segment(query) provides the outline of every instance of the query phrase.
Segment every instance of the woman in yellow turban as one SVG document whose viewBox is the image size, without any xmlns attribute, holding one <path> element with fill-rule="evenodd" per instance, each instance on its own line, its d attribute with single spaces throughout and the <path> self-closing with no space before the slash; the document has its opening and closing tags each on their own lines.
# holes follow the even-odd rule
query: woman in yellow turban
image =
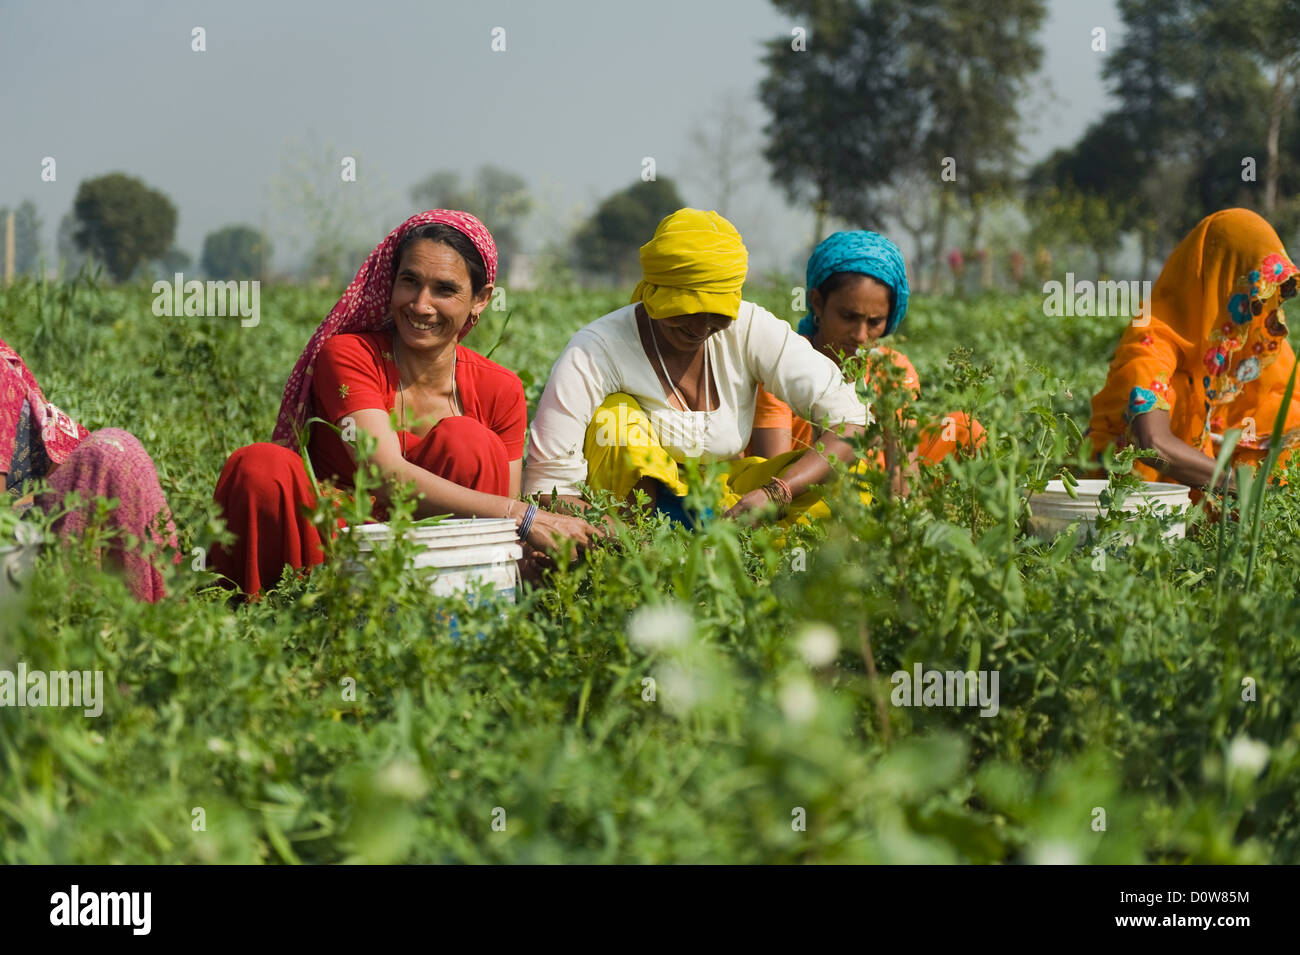
<svg viewBox="0 0 1300 955">
<path fill-rule="evenodd" d="M 1256 465 L 1264 459 L 1296 355 L 1289 344 L 1281 304 L 1296 293 L 1297 271 L 1273 228 L 1257 214 L 1245 209 L 1227 209 L 1206 217 L 1178 244 L 1165 265 L 1142 312 L 1126 327 L 1112 360 L 1106 383 L 1093 399 L 1089 438 L 1096 453 L 1130 444 L 1156 451 L 1160 457 L 1137 464 L 1135 470 L 1148 480 L 1166 480 L 1204 488 L 1210 482 L 1219 445 L 1226 430 L 1242 429 L 1232 461 Z M 1300 442 L 1300 386 L 1286 409 L 1283 447 L 1289 449 Z"/>
<path fill-rule="evenodd" d="M 832 474 L 830 456 L 849 463 L 855 456 L 845 438 L 861 432 L 869 419 L 866 408 L 832 363 L 782 320 L 741 297 L 748 255 L 735 226 L 716 213 L 684 208 L 665 218 L 640 253 L 643 275 L 629 304 L 577 331 L 553 367 L 531 427 L 523 491 L 582 503 L 579 483 L 629 500 L 636 489 L 646 493 L 655 506 L 684 523 L 689 520 L 681 508 L 688 468 L 697 463 L 726 462 L 722 501 L 730 516 L 763 509 L 770 501 L 786 516 L 825 514 L 826 508 L 813 488 Z M 818 426 L 813 439 L 825 452 L 797 450 L 770 459 L 741 457 L 752 432 L 756 396 L 760 384 Z"/>
</svg>

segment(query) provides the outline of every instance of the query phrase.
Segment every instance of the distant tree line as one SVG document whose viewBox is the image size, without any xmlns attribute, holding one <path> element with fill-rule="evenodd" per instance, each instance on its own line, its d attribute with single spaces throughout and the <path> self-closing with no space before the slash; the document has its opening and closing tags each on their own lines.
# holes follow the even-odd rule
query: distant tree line
<svg viewBox="0 0 1300 955">
<path fill-rule="evenodd" d="M 173 244 L 179 213 L 170 198 L 134 177 L 117 172 L 83 181 L 78 188 L 71 211 L 61 220 L 56 237 L 57 262 L 48 265 L 46 273 L 75 272 L 84 264 L 95 262 L 115 281 L 188 270 L 193 262 L 191 256 Z M 262 279 L 269 268 L 271 245 L 264 235 L 252 226 L 234 225 L 215 230 L 205 238 L 200 265 L 206 275 L 215 279 Z M 15 273 L 37 275 L 41 272 L 41 222 L 32 201 L 26 200 L 15 209 Z M 0 208 L 0 230 L 9 212 Z"/>
<path fill-rule="evenodd" d="M 1021 241 L 1034 248 L 1011 250 L 1010 261 L 1050 268 L 1051 249 L 1085 249 L 1104 273 L 1127 235 L 1138 239 L 1144 276 L 1157 256 L 1207 212 L 1235 204 L 1257 209 L 1287 236 L 1300 226 L 1300 98 L 1296 94 L 1300 58 L 1300 0 L 1118 0 L 1123 42 L 1111 49 L 1104 26 L 1078 38 L 1106 61 L 1102 70 L 1116 107 L 1088 128 L 1078 142 L 1026 170 L 1021 158 L 1022 113 L 1044 54 L 1038 36 L 1046 11 L 1044 0 L 773 0 L 796 28 L 768 43 L 760 97 L 769 114 L 766 153 L 773 181 L 792 199 L 817 215 L 816 238 L 825 234 L 827 214 L 855 226 L 880 229 L 896 225 L 920 253 L 910 265 L 929 284 L 947 267 L 959 273 L 973 251 L 987 258 L 990 226 L 1009 205 L 1027 222 Z M 954 223 L 963 229 L 948 255 Z"/>
<path fill-rule="evenodd" d="M 1300 0 L 1116 0 L 1123 33 L 1112 49 L 1104 24 L 1077 38 L 1100 56 L 1114 106 L 1069 146 L 1028 167 L 1020 140 L 1043 56 L 1044 0 L 772 0 L 792 28 L 767 43 L 758 98 L 767 115 L 761 152 L 773 183 L 815 219 L 809 247 L 837 224 L 892 231 L 915 251 L 908 267 L 922 290 L 945 282 L 991 284 L 996 266 L 1011 284 L 1051 274 L 1070 256 L 1087 258 L 1104 275 L 1127 240 L 1137 242 L 1144 277 L 1194 221 L 1218 208 L 1240 204 L 1258 210 L 1287 238 L 1300 230 Z M 114 173 L 81 182 L 73 207 L 58 227 L 58 256 L 68 269 L 91 257 L 116 280 L 190 267 L 190 256 L 173 245 L 178 212 L 169 198 L 129 175 Z M 601 199 L 586 217 L 542 245 L 549 269 L 628 284 L 638 272 L 637 251 L 662 217 L 685 203 L 673 178 L 649 175 Z M 502 281 L 508 281 L 536 202 L 519 174 L 487 164 L 469 176 L 437 170 L 409 190 L 415 207 L 467 208 L 487 223 L 498 243 Z M 696 173 L 722 207 L 752 175 L 754 154 L 740 101 L 730 101 L 689 137 Z M 265 277 L 272 247 L 260 229 L 233 223 L 207 235 L 197 264 L 215 278 Z M 360 263 L 359 237 L 328 227 L 344 210 L 328 192 L 315 199 L 329 214 L 305 227 L 313 242 L 304 270 L 325 281 L 346 281 Z M 14 209 L 17 271 L 38 271 L 42 224 L 29 200 Z"/>
</svg>

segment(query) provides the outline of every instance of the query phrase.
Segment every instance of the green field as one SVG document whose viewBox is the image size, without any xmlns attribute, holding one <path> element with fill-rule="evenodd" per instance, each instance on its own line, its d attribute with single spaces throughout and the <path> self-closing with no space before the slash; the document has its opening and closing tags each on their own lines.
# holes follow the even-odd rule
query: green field
<svg viewBox="0 0 1300 955">
<path fill-rule="evenodd" d="M 409 574 L 379 574 L 361 583 L 328 566 L 259 604 L 232 608 L 193 555 L 217 535 L 211 491 L 227 454 L 270 434 L 287 372 L 338 291 L 264 288 L 257 328 L 232 319 L 155 318 L 149 288 L 22 283 L 0 291 L 0 335 L 24 355 L 50 399 L 92 429 L 113 425 L 135 432 L 156 461 L 186 552 L 159 605 L 136 605 L 116 578 L 95 572 L 86 546 L 45 552 L 21 599 L 0 608 L 0 668 L 102 669 L 108 698 L 97 720 L 73 710 L 0 708 L 0 860 L 8 863 L 281 862 L 1300 862 L 1297 601 L 1300 507 L 1287 491 L 1267 495 L 1250 575 L 1251 521 L 1198 527 L 1186 541 L 1164 544 L 1155 518 L 1134 523 L 1132 545 L 1097 549 L 1043 544 L 1023 534 L 1022 490 L 1055 476 L 1082 426 L 1124 319 L 1044 318 L 1040 298 L 914 299 L 897 342 L 920 371 L 924 410 L 969 409 L 989 428 L 989 451 L 904 500 L 835 495 L 836 520 L 784 540 L 720 520 L 694 534 L 647 520 L 506 609 L 435 600 Z M 620 294 L 555 291 L 511 295 L 511 313 L 491 312 L 465 343 L 519 370 L 532 404 L 569 333 L 622 302 Z M 994 717 L 969 708 L 893 706 L 889 674 L 924 669 L 997 671 L 1001 698 Z M 832 663 L 820 660 L 808 628 L 832 628 L 839 646 Z M 790 319 L 789 296 L 749 288 L 747 295 Z M 483 639 L 448 640 L 446 614 Z"/>
</svg>

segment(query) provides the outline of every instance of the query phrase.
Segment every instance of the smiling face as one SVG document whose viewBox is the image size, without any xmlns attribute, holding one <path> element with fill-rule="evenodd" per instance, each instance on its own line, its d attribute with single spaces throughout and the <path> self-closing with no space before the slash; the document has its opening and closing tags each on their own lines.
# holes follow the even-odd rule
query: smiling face
<svg viewBox="0 0 1300 955">
<path fill-rule="evenodd" d="M 732 319 L 724 315 L 709 313 L 690 314 L 652 320 L 660 341 L 669 348 L 677 352 L 686 353 L 694 353 L 712 335 L 726 328 L 732 323 Z"/>
<path fill-rule="evenodd" d="M 829 357 L 838 361 L 837 351 L 852 357 L 861 347 L 868 347 L 884 334 L 891 311 L 890 290 L 885 284 L 870 276 L 857 274 L 837 286 L 825 297 L 819 289 L 812 289 L 809 302 L 819 322 L 812 343 Z"/>
<path fill-rule="evenodd" d="M 456 343 L 462 329 L 471 318 L 481 313 L 490 299 L 493 286 L 485 285 L 476 296 L 472 290 L 471 278 L 465 261 L 457 251 L 445 243 L 427 239 L 413 241 L 406 249 L 396 268 L 390 303 L 390 309 L 403 346 L 413 351 L 439 351 Z"/>
</svg>

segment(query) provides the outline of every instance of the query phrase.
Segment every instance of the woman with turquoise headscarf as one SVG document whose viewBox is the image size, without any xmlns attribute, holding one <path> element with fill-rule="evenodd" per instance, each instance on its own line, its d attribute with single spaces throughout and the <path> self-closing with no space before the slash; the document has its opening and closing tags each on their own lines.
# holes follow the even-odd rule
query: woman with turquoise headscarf
<svg viewBox="0 0 1300 955">
<path fill-rule="evenodd" d="M 807 264 L 806 282 L 809 310 L 800 323 L 797 331 L 837 364 L 867 348 L 878 360 L 889 360 L 903 372 L 903 385 L 916 397 L 920 389 L 919 376 L 904 354 L 877 342 L 897 330 L 905 318 L 910 292 L 903 254 L 889 238 L 868 230 L 835 232 L 816 247 Z M 808 446 L 812 440 L 812 425 L 792 412 L 788 406 L 760 388 L 749 453 L 769 456 Z M 983 427 L 957 412 L 946 415 L 940 424 L 922 429 L 921 440 L 913 460 L 936 462 L 959 448 L 977 447 L 983 440 Z M 876 464 L 885 467 L 884 451 L 876 453 Z"/>
<path fill-rule="evenodd" d="M 852 283 L 863 284 L 873 300 L 869 304 L 877 306 L 859 342 L 895 333 L 905 317 L 910 293 L 904 260 L 900 250 L 891 240 L 875 232 L 859 230 L 836 232 L 821 242 L 807 261 L 806 287 L 809 291 L 810 309 L 799 324 L 799 333 L 812 340 L 820 327 L 819 313 L 836 290 Z M 875 281 L 860 282 L 863 278 Z"/>
</svg>

